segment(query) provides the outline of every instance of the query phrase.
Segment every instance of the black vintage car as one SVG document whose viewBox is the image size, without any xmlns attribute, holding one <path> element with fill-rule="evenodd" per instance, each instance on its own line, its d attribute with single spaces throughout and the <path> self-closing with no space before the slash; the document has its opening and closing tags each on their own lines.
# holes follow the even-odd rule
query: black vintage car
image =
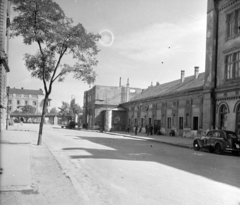
<svg viewBox="0 0 240 205">
<path fill-rule="evenodd" d="M 199 137 L 195 138 L 193 142 L 193 146 L 194 150 L 198 151 L 202 148 L 206 148 L 210 151 L 208 152 L 214 152 L 220 154 L 222 154 L 224 152 L 230 152 L 235 155 L 239 155 L 240 153 L 240 140 L 235 132 L 230 131 L 226 130 L 209 130 L 206 135 Z"/>
</svg>

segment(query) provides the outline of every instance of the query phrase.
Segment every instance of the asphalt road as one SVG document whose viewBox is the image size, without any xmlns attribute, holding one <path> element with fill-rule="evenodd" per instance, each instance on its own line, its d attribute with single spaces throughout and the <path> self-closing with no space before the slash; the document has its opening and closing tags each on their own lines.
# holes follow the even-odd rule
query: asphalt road
<svg viewBox="0 0 240 205">
<path fill-rule="evenodd" d="M 44 128 L 44 140 L 62 168 L 64 173 L 71 179 L 75 188 L 83 199 L 83 204 L 100 205 L 116 205 L 120 204 L 129 205 L 135 204 L 140 205 L 157 205 L 161 204 L 168 205 L 193 205 L 207 204 L 216 205 L 240 205 L 240 156 L 222 155 L 211 154 L 207 152 L 196 152 L 191 149 L 183 148 L 131 138 L 116 136 L 88 131 L 81 131 L 52 128 Z"/>
</svg>

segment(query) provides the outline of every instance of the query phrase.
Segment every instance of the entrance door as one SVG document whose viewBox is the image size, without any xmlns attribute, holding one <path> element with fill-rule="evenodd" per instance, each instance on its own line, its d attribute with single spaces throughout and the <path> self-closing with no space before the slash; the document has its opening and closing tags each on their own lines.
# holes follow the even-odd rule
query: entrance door
<svg viewBox="0 0 240 205">
<path fill-rule="evenodd" d="M 222 129 L 226 129 L 226 125 L 225 127 L 226 123 L 227 112 L 227 108 L 226 105 L 222 105 L 220 108 L 220 114 L 219 112 L 220 119 L 219 128 Z"/>
<path fill-rule="evenodd" d="M 193 130 L 198 130 L 198 117 L 193 117 Z"/>
</svg>

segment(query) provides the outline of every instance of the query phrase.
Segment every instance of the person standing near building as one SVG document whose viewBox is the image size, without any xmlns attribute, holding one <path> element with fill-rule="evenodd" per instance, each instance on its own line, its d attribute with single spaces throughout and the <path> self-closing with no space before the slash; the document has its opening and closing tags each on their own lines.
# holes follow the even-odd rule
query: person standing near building
<svg viewBox="0 0 240 205">
<path fill-rule="evenodd" d="M 127 125 L 126 130 L 127 133 L 129 133 L 130 129 L 130 125 Z"/>
<path fill-rule="evenodd" d="M 145 127 L 146 129 L 146 133 L 148 137 L 149 134 L 149 125 L 146 125 Z"/>
<path fill-rule="evenodd" d="M 151 123 L 149 126 L 150 135 L 153 135 L 153 127 Z"/>
<path fill-rule="evenodd" d="M 138 125 L 136 123 L 134 129 L 135 127 L 135 135 L 137 135 L 138 127 Z"/>
</svg>

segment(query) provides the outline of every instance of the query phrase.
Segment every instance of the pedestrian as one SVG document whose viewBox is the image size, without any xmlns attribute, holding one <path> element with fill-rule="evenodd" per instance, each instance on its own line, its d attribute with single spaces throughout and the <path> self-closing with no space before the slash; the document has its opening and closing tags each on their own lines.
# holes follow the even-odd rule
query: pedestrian
<svg viewBox="0 0 240 205">
<path fill-rule="evenodd" d="M 22 116 L 20 119 L 20 124 L 23 125 L 24 120 Z"/>
<path fill-rule="evenodd" d="M 149 126 L 150 135 L 153 135 L 153 127 L 151 123 Z"/>
<path fill-rule="evenodd" d="M 130 125 L 127 125 L 126 130 L 127 133 L 129 133 L 130 129 Z"/>
<path fill-rule="evenodd" d="M 137 135 L 138 127 L 137 123 L 135 126 L 135 135 Z"/>
<path fill-rule="evenodd" d="M 146 125 L 146 133 L 148 137 L 149 134 L 149 125 Z"/>
</svg>

